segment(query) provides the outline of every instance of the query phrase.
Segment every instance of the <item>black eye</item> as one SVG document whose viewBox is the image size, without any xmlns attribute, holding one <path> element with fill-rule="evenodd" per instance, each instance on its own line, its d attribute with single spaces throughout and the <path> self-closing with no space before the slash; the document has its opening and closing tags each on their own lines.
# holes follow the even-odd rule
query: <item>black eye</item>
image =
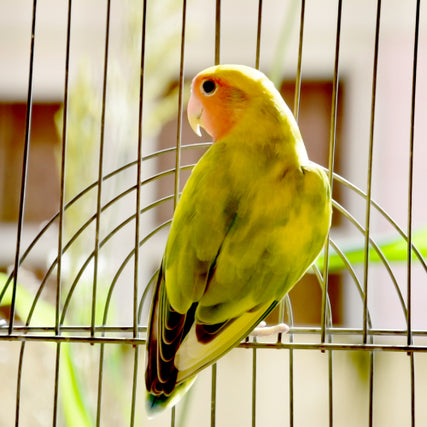
<svg viewBox="0 0 427 427">
<path fill-rule="evenodd" d="M 210 80 L 206 80 L 202 83 L 201 87 L 203 92 L 207 95 L 212 95 L 216 90 L 216 85 L 214 81 Z"/>
</svg>

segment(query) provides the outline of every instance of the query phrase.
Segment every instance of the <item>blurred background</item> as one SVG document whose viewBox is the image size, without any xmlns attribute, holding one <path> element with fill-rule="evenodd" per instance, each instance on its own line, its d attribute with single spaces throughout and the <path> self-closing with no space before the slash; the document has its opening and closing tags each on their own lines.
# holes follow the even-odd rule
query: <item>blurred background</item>
<svg viewBox="0 0 427 427">
<path fill-rule="evenodd" d="M 323 254 L 318 261 L 320 276 L 310 271 L 290 294 L 285 317 L 294 332 L 281 340 L 291 346 L 278 349 L 235 349 L 218 363 L 215 413 L 217 426 L 253 425 L 342 426 L 398 426 L 427 424 L 427 413 L 422 403 L 427 397 L 427 268 L 427 170 L 423 165 L 427 156 L 426 132 L 427 92 L 427 8 L 420 7 L 416 93 L 413 101 L 414 40 L 417 2 L 382 1 L 379 25 L 378 62 L 374 62 L 378 2 L 362 0 L 322 1 L 239 0 L 218 2 L 211 0 L 164 0 L 147 2 L 144 36 L 142 40 L 143 1 L 72 0 L 70 22 L 68 82 L 66 78 L 68 1 L 62 0 L 38 0 L 36 12 L 33 65 L 30 54 L 33 3 L 28 0 L 0 1 L 0 268 L 1 275 L 0 313 L 6 322 L 0 334 L 0 424 L 26 426 L 171 425 L 171 413 L 147 421 L 144 410 L 144 348 L 125 341 L 132 336 L 136 312 L 142 325 L 146 325 L 148 302 L 142 298 L 160 263 L 174 206 L 174 192 L 183 186 L 193 164 L 207 148 L 208 136 L 196 137 L 187 124 L 185 110 L 191 78 L 200 70 L 217 62 L 259 66 L 274 82 L 297 117 L 310 158 L 339 175 L 333 182 L 335 206 L 331 236 L 328 282 L 330 341 L 344 348 L 322 352 L 316 346 L 321 340 Z M 205 370 L 187 399 L 177 406 L 176 426 L 211 425 L 211 369 Z M 25 202 L 22 230 L 15 318 L 10 319 L 11 276 L 16 254 L 30 81 L 32 98 Z M 41 339 L 64 326 L 63 336 L 92 336 L 123 339 L 91 345 L 76 340 L 68 344 Z M 135 263 L 136 181 L 142 180 L 138 234 L 141 243 Z M 12 320 L 17 334 L 35 332 L 34 340 L 12 340 L 6 332 Z M 420 350 L 408 356 L 400 347 L 408 341 L 408 330 L 414 331 L 413 343 Z M 363 351 L 356 346 L 368 343 L 388 347 L 389 351 Z M 179 182 L 175 179 L 176 147 L 182 145 L 180 164 Z M 61 196 L 65 205 L 62 238 L 59 233 Z M 409 258 L 406 237 L 410 231 L 415 246 Z M 300 52 L 301 4 L 304 8 L 303 44 Z M 140 93 L 142 41 L 144 46 L 143 89 Z M 137 165 L 139 143 L 143 160 L 139 177 Z M 368 253 L 365 247 L 367 227 L 372 240 Z M 301 87 L 296 87 L 300 60 Z M 366 329 L 372 331 L 367 342 L 362 333 Z M 58 258 L 58 237 L 63 254 Z M 408 317 L 408 282 L 411 293 Z M 183 3 L 186 7 L 183 32 Z M 369 316 L 363 311 L 366 300 Z M 269 321 L 278 321 L 278 312 Z"/>
</svg>

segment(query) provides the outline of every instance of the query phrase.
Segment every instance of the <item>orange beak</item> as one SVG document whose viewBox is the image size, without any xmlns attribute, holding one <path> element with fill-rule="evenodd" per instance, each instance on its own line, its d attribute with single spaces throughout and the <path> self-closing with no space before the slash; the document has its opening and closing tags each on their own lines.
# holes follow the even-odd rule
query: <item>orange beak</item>
<svg viewBox="0 0 427 427">
<path fill-rule="evenodd" d="M 199 99 L 192 93 L 189 100 L 187 110 L 187 114 L 189 123 L 191 127 L 196 134 L 201 137 L 202 135 L 200 130 L 200 126 L 202 125 L 201 121 L 203 110 L 203 106 Z"/>
</svg>

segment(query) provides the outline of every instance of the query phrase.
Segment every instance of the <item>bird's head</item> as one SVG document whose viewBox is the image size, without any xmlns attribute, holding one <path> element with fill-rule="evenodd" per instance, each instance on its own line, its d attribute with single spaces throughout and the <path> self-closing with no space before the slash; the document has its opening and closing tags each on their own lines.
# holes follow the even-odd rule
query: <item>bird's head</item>
<svg viewBox="0 0 427 427">
<path fill-rule="evenodd" d="M 252 121 L 262 116 L 277 123 L 280 119 L 288 114 L 288 110 L 283 100 L 271 81 L 261 72 L 250 67 L 239 65 L 220 65 L 208 68 L 196 75 L 192 82 L 191 96 L 188 105 L 187 111 L 189 123 L 195 132 L 200 135 L 200 127 L 204 128 L 212 137 L 215 142 L 228 134 L 242 121 L 256 130 L 257 124 Z M 245 115 L 247 120 L 241 120 Z"/>
</svg>

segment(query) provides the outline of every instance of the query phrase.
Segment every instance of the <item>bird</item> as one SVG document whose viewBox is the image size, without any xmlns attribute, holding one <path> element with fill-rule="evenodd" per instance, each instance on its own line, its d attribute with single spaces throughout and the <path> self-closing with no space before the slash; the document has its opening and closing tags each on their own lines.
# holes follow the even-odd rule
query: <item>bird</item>
<svg viewBox="0 0 427 427">
<path fill-rule="evenodd" d="M 187 113 L 190 126 L 201 137 L 201 127 L 212 137 L 213 143 L 197 163 L 185 185 L 175 211 L 153 294 L 147 333 L 145 382 L 147 414 L 151 417 L 176 404 L 191 386 L 199 372 L 219 359 L 249 335 L 265 318 L 306 272 L 322 250 L 330 230 L 332 210 L 329 179 L 323 168 L 310 160 L 295 118 L 271 80 L 262 72 L 249 66 L 230 64 L 222 64 L 207 68 L 196 75 L 192 81 Z"/>
</svg>

